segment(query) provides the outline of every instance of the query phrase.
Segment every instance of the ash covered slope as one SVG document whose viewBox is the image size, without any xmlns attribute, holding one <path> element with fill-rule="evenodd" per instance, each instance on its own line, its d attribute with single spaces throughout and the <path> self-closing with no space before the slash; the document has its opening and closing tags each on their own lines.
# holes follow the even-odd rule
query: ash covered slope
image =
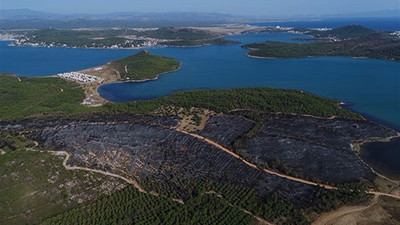
<svg viewBox="0 0 400 225">
<path fill-rule="evenodd" d="M 314 118 L 305 116 L 293 116 L 262 114 L 255 115 L 248 111 L 236 111 L 228 115 L 222 115 L 213 117 L 207 122 L 205 127 L 199 134 L 210 138 L 230 148 L 248 160 L 260 166 L 273 169 L 294 176 L 325 183 L 340 183 L 357 182 L 362 178 L 371 180 L 375 176 L 369 167 L 363 163 L 351 148 L 352 141 L 363 140 L 374 137 L 388 137 L 396 135 L 395 131 L 368 121 L 359 120 Z M 243 116 L 253 119 L 253 126 L 251 121 Z M 240 132 L 243 134 L 234 136 Z"/>
<path fill-rule="evenodd" d="M 33 137 L 41 143 L 44 149 L 66 150 L 72 154 L 70 164 L 81 165 L 88 167 L 111 171 L 128 177 L 145 179 L 151 177 L 172 187 L 180 182 L 170 177 L 180 180 L 190 179 L 195 180 L 214 179 L 243 187 L 254 188 L 260 196 L 276 191 L 294 202 L 306 196 L 312 190 L 309 186 L 264 173 L 250 167 L 238 159 L 202 140 L 174 129 L 179 119 L 172 117 L 161 117 L 125 115 L 112 117 L 106 121 L 92 119 L 85 121 L 76 120 L 26 121 L 20 128 L 26 129 L 39 128 L 33 130 Z M 256 118 L 244 111 L 236 111 L 229 115 L 221 114 L 213 117 L 207 121 L 205 128 L 198 133 L 236 151 L 244 158 L 262 167 L 266 166 L 281 172 L 311 180 L 333 183 L 342 183 L 355 182 L 361 179 L 372 179 L 375 175 L 357 156 L 350 146 L 352 140 L 367 139 L 373 137 L 387 137 L 397 134 L 393 131 L 384 127 L 367 121 L 339 119 L 325 119 L 302 116 L 296 116 L 261 114 Z M 19 126 L 11 126 L 12 129 Z"/>
<path fill-rule="evenodd" d="M 154 191 L 165 196 L 182 199 L 189 202 L 200 193 L 198 189 L 201 183 L 213 183 L 233 187 L 230 195 L 235 196 L 243 189 L 254 193 L 253 200 L 264 207 L 272 195 L 291 206 L 284 206 L 295 210 L 311 212 L 314 216 L 329 209 L 330 204 L 321 195 L 336 195 L 334 190 L 323 190 L 322 188 L 271 174 L 255 168 L 205 140 L 176 129 L 180 119 L 176 117 L 165 117 L 121 114 L 104 117 L 89 117 L 85 119 L 28 119 L 11 123 L 0 123 L 0 131 L 10 133 L 21 132 L 40 143 L 40 148 L 67 152 L 72 155 L 67 164 L 106 171 L 139 181 L 148 192 Z M 275 115 L 245 111 L 233 111 L 211 117 L 207 122 L 205 128 L 197 133 L 219 142 L 241 155 L 246 160 L 262 167 L 271 160 L 282 162 L 272 169 L 285 174 L 311 179 L 318 179 L 324 182 L 346 183 L 374 177 L 372 171 L 366 167 L 350 148 L 349 143 L 354 139 L 363 139 L 373 137 L 387 137 L 396 133 L 391 130 L 370 122 L 360 120 L 324 119 L 302 116 Z M 283 216 L 271 217 L 264 214 L 246 201 L 241 207 L 272 221 Z M 361 197 L 356 193 L 350 192 L 344 195 L 354 195 L 351 199 L 361 201 Z M 287 221 L 296 221 L 296 216 Z M 304 217 L 304 213 L 299 213 L 300 217 Z M 339 195 L 340 202 L 344 196 Z"/>
<path fill-rule="evenodd" d="M 144 179 L 150 177 L 171 187 L 184 180 L 190 180 L 199 181 L 209 179 L 220 182 L 224 182 L 246 188 L 253 188 L 261 196 L 276 192 L 294 202 L 298 202 L 314 191 L 312 186 L 291 181 L 264 173 L 245 164 L 241 160 L 237 159 L 206 142 L 168 127 L 139 122 L 126 123 L 122 121 L 117 121 L 107 124 L 88 123 L 83 121 L 78 123 L 74 122 L 71 126 L 59 126 L 35 132 L 34 136 L 40 141 L 45 149 L 65 150 L 72 154 L 69 164 L 78 165 L 110 171 L 127 177 Z M 185 198 L 185 187 L 179 187 L 181 193 L 181 197 Z"/>
</svg>

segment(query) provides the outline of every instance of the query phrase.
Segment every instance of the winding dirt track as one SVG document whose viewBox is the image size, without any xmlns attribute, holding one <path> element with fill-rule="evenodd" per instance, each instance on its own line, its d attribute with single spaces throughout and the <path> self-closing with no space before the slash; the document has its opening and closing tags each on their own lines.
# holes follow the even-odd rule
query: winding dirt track
<svg viewBox="0 0 400 225">
<path fill-rule="evenodd" d="M 143 193 L 147 193 L 155 196 L 159 196 L 159 194 L 153 191 L 148 192 L 141 187 L 137 182 L 137 181 L 124 177 L 120 175 L 100 170 L 93 169 L 84 167 L 75 166 L 71 166 L 67 164 L 68 161 L 70 157 L 69 153 L 65 151 L 45 151 L 58 156 L 65 156 L 65 157 L 62 164 L 65 169 L 68 170 L 79 170 L 97 173 L 117 178 L 122 180 L 126 182 L 127 183 L 131 184 L 141 192 Z M 172 200 L 181 204 L 184 204 L 184 200 L 180 199 L 173 198 Z M 29 148 L 26 150 L 34 151 L 38 151 L 42 152 L 43 151 L 32 149 L 34 148 Z M 36 148 L 39 144 L 39 143 L 35 141 L 34 143 Z"/>
<path fill-rule="evenodd" d="M 55 155 L 61 156 L 65 156 L 65 157 L 62 164 L 66 170 L 79 170 L 97 173 L 117 178 L 122 180 L 130 184 L 134 185 L 134 187 L 138 189 L 140 192 L 150 194 L 155 196 L 159 196 L 159 194 L 155 192 L 151 191 L 152 192 L 148 192 L 141 187 L 137 182 L 137 181 L 121 176 L 117 174 L 112 173 L 100 170 L 93 169 L 84 167 L 74 166 L 69 166 L 67 163 L 70 157 L 69 153 L 65 151 L 47 151 Z M 181 204 L 184 204 L 184 200 L 180 199 L 173 198 L 172 200 Z"/>
<path fill-rule="evenodd" d="M 314 186 L 319 186 L 329 190 L 337 190 L 337 187 L 332 186 L 324 184 L 321 184 L 300 178 L 287 175 L 267 169 L 261 169 L 254 164 L 245 160 L 237 154 L 228 149 L 224 147 L 218 143 L 212 140 L 197 134 L 193 133 L 177 128 L 173 128 L 173 130 L 186 134 L 206 142 L 229 154 L 234 157 L 240 160 L 247 165 L 255 169 L 290 180 Z M 119 175 L 97 170 L 81 167 L 69 166 L 65 163 L 69 160 L 69 153 L 64 151 L 53 151 L 54 154 L 58 154 L 65 155 L 67 159 L 64 160 L 64 167 L 69 170 L 77 169 L 82 170 L 100 173 L 106 175 L 112 176 L 123 180 L 131 184 L 135 185 L 140 191 L 145 192 L 136 181 L 123 177 Z M 393 198 L 400 199 L 400 196 L 386 193 L 378 192 L 372 190 L 367 192 L 367 193 L 380 196 L 385 196 Z M 99 122 L 93 123 L 94 124 L 117 124 L 114 122 L 109 123 Z M 124 121 L 119 123 L 127 124 L 131 122 L 130 121 Z M 38 142 L 34 144 L 38 147 Z M 168 127 L 164 128 L 172 129 Z M 180 202 L 182 200 L 176 200 Z"/>
<path fill-rule="evenodd" d="M 332 186 L 323 184 L 319 184 L 314 182 L 291 176 L 290 176 L 266 169 L 261 169 L 254 164 L 245 160 L 237 154 L 226 148 L 214 141 L 197 134 L 191 133 L 183 130 L 177 129 L 176 130 L 178 131 L 191 136 L 195 137 L 204 141 L 214 146 L 236 158 L 240 160 L 247 165 L 258 170 L 274 175 L 290 180 L 306 184 L 315 186 L 319 186 L 329 190 L 336 190 L 339 188 Z M 385 196 L 400 199 L 400 196 L 395 195 L 391 194 L 373 191 L 372 190 L 367 192 L 368 194 L 372 194 L 378 196 Z"/>
<path fill-rule="evenodd" d="M 129 179 L 125 177 L 115 174 L 104 171 L 94 169 L 83 167 L 73 166 L 69 166 L 67 163 L 70 157 L 70 155 L 68 152 L 62 151 L 48 151 L 56 155 L 60 155 L 65 156 L 64 160 L 63 161 L 63 165 L 66 170 L 79 170 L 86 171 L 103 174 L 104 175 L 114 177 L 122 180 L 126 182 L 135 186 L 140 192 L 147 193 L 135 180 Z"/>
<path fill-rule="evenodd" d="M 218 143 L 212 140 L 197 134 L 186 131 L 178 128 L 173 129 L 184 134 L 189 135 L 196 138 L 206 142 L 212 145 L 236 158 L 240 160 L 247 165 L 253 168 L 267 173 L 273 175 L 286 179 L 314 186 L 319 186 L 329 190 L 337 190 L 337 187 L 332 186 L 324 184 L 319 184 L 314 182 L 299 178 L 283 174 L 267 169 L 262 169 L 258 167 L 254 164 L 245 160 L 237 154 L 228 149 L 224 147 Z M 369 194 L 373 194 L 374 197 L 370 205 L 366 206 L 359 206 L 343 207 L 335 211 L 324 214 L 318 218 L 312 225 L 326 225 L 330 221 L 337 218 L 350 214 L 362 211 L 368 209 L 377 203 L 379 196 L 385 196 L 393 198 L 400 200 L 400 196 L 395 195 L 386 193 L 378 192 L 372 190 L 367 192 Z M 70 157 L 69 153 L 65 151 L 47 151 L 53 154 L 65 156 L 65 158 L 63 161 L 63 165 L 66 170 L 79 170 L 92 172 L 114 177 L 123 180 L 128 183 L 133 185 L 141 192 L 150 194 L 158 196 L 160 194 L 153 192 L 147 192 L 134 180 L 112 173 L 94 169 L 84 167 L 74 166 L 69 166 L 67 163 Z M 270 223 L 252 214 L 245 209 L 241 209 L 242 211 L 255 217 L 259 222 L 263 224 L 270 225 Z M 184 204 L 183 199 L 171 199 L 174 201 L 179 203 Z M 37 147 L 39 143 L 35 142 L 35 146 Z M 129 123 L 128 121 L 125 123 Z"/>
<path fill-rule="evenodd" d="M 62 164 L 66 170 L 79 170 L 91 172 L 98 173 L 108 176 L 110 176 L 123 180 L 128 183 L 134 185 L 140 192 L 150 194 L 155 196 L 159 196 L 159 194 L 153 191 L 148 192 L 143 189 L 135 180 L 129 179 L 125 177 L 115 174 L 99 170 L 76 166 L 69 166 L 67 163 L 70 157 L 69 153 L 65 151 L 46 151 L 55 155 L 60 156 L 65 156 L 65 157 Z M 267 221 L 262 218 L 255 215 L 243 208 L 240 208 L 241 211 L 252 216 L 258 221 L 262 224 L 267 225 L 274 225 Z M 177 199 L 175 198 L 171 200 L 184 205 L 184 201 L 181 199 Z M 213 191 L 212 191 L 204 193 L 205 194 L 217 194 L 218 198 L 223 198 L 222 196 Z M 235 207 L 235 206 L 228 202 L 231 207 Z M 38 142 L 35 142 L 35 145 L 38 146 Z M 30 149 L 31 150 L 35 151 L 36 150 Z"/>
<path fill-rule="evenodd" d="M 181 132 L 188 135 L 195 137 L 208 143 L 227 153 L 236 158 L 240 160 L 247 165 L 255 169 L 274 175 L 290 180 L 298 182 L 315 186 L 320 186 L 326 189 L 336 189 L 338 188 L 332 186 L 321 184 L 295 177 L 279 173 L 271 170 L 265 169 L 261 169 L 254 164 L 245 160 L 237 154 L 226 148 L 214 141 L 197 134 L 192 133 L 182 130 L 177 129 L 177 131 Z"/>
<path fill-rule="evenodd" d="M 377 203 L 380 196 L 385 196 L 393 198 L 400 200 L 400 196 L 380 192 L 372 191 L 373 190 L 366 192 L 375 196 L 368 206 L 357 206 L 343 207 L 335 211 L 330 212 L 322 215 L 323 216 L 318 217 L 316 221 L 311 225 L 326 225 L 331 221 L 337 218 L 350 214 L 366 210 L 373 206 Z M 273 175 L 274 175 L 290 180 L 310 185 L 323 187 L 323 188 L 331 190 L 335 190 L 338 188 L 333 186 L 320 184 L 299 178 L 290 176 L 266 169 L 259 169 L 256 165 L 245 160 L 235 153 L 226 148 L 214 141 L 197 134 L 192 133 L 182 130 L 176 130 L 191 136 L 202 140 L 214 146 L 240 160 L 247 165 L 251 167 Z M 256 217 L 260 222 L 266 224 L 270 224 L 261 218 Z"/>
</svg>

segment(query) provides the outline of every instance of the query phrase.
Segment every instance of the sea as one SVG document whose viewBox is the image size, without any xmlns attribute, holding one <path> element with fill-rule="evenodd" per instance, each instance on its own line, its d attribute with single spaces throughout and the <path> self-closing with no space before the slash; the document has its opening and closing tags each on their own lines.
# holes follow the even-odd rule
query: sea
<svg viewBox="0 0 400 225">
<path fill-rule="evenodd" d="M 303 42 L 294 39 L 308 36 L 296 34 L 274 33 L 272 34 L 248 34 L 225 37 L 228 39 L 240 41 L 240 44 L 220 46 L 212 46 L 181 48 L 175 47 L 155 47 L 146 49 L 153 54 L 171 57 L 180 61 L 182 65 L 179 71 L 160 76 L 158 80 L 136 83 L 128 82 L 102 85 L 98 90 L 101 96 L 113 102 L 125 102 L 156 98 L 169 95 L 177 91 L 200 89 L 225 89 L 255 87 L 269 87 L 301 90 L 314 94 L 338 100 L 346 103 L 344 107 L 362 114 L 366 118 L 400 131 L 400 62 L 375 59 L 335 57 L 312 57 L 300 59 L 262 59 L 250 58 L 246 56 L 248 50 L 241 48 L 243 44 L 259 42 L 270 40 L 289 42 Z M 12 41 L 0 41 L 0 72 L 30 77 L 52 75 L 64 72 L 80 70 L 101 65 L 116 59 L 134 54 L 142 50 L 132 49 L 86 49 L 64 48 L 26 47 L 8 46 Z M 305 21 L 264 23 L 255 25 L 310 27 L 324 27 L 333 28 L 349 24 L 360 24 L 371 28 L 383 30 L 400 30 L 398 20 L 329 21 Z M 368 157 L 368 161 L 377 166 L 390 165 L 393 160 L 400 164 L 400 154 L 394 154 L 389 157 L 384 156 L 379 151 L 385 151 L 386 145 L 364 145 L 363 149 Z M 391 151 L 400 152 L 400 142 L 397 141 L 390 147 Z"/>
</svg>

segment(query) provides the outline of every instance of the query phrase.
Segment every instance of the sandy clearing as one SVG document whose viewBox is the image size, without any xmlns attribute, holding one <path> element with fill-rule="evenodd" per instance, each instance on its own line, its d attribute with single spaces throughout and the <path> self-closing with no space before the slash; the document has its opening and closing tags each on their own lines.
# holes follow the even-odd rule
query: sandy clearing
<svg viewBox="0 0 400 225">
<path fill-rule="evenodd" d="M 365 206 L 348 206 L 340 208 L 337 210 L 330 212 L 324 214 L 315 220 L 312 224 L 313 225 L 326 225 L 330 224 L 330 222 L 338 218 L 351 214 L 363 211 L 368 209 L 375 205 L 378 201 L 379 195 L 374 195 L 374 196 L 369 205 Z"/>
</svg>

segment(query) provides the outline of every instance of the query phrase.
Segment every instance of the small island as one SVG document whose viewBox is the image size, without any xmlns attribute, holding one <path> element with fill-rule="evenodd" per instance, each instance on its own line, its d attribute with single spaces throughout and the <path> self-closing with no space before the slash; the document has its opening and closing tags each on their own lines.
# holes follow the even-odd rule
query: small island
<svg viewBox="0 0 400 225">
<path fill-rule="evenodd" d="M 290 43 L 269 41 L 263 43 L 247 44 L 242 47 L 252 50 L 247 55 L 251 57 L 266 58 L 297 58 L 325 56 L 361 57 L 383 59 L 400 61 L 400 38 L 394 33 L 373 30 L 360 26 L 351 25 L 331 30 L 326 30 L 322 31 L 318 30 L 308 31 L 303 33 L 315 36 L 310 40 L 315 40 L 318 42 L 300 44 L 296 43 Z"/>
</svg>

